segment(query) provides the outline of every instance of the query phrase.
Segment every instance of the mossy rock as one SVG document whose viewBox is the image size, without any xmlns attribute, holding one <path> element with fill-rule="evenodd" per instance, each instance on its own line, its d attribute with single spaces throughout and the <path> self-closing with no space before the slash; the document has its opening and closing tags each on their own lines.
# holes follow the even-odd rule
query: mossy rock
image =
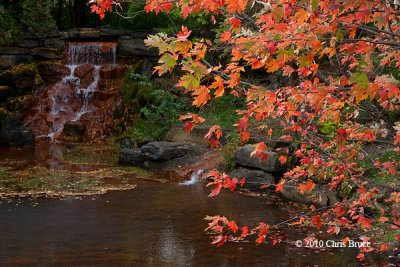
<svg viewBox="0 0 400 267">
<path fill-rule="evenodd" d="M 19 111 L 23 111 L 29 108 L 30 108 L 34 101 L 34 96 L 32 95 L 24 95 L 22 96 L 16 97 L 12 97 L 7 100 L 5 104 L 6 107 L 9 111 L 14 112 Z"/>
<path fill-rule="evenodd" d="M 35 83 L 36 69 L 34 64 L 20 64 L 8 70 L 7 70 L 0 74 L 0 85 L 12 87 L 17 89 L 22 89 L 22 91 L 28 91 L 32 89 Z M 21 90 L 20 91 L 17 95 L 21 93 Z"/>
</svg>

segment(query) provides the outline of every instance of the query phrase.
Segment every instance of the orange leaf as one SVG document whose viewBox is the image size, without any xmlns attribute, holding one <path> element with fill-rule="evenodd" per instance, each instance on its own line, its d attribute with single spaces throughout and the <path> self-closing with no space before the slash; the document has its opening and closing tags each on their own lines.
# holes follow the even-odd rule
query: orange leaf
<svg viewBox="0 0 400 267">
<path fill-rule="evenodd" d="M 214 94 L 215 98 L 217 98 L 223 95 L 224 93 L 224 84 L 222 78 L 219 76 L 215 76 L 215 81 L 208 87 L 211 89 L 216 89 L 215 93 Z"/>
<path fill-rule="evenodd" d="M 192 94 L 194 97 L 193 105 L 200 107 L 206 104 L 210 98 L 209 91 L 209 89 L 208 88 L 204 86 L 200 86 L 199 88 L 194 89 L 194 91 Z"/>
<path fill-rule="evenodd" d="M 234 221 L 230 221 L 228 224 L 228 228 L 235 233 L 238 231 L 238 227 L 236 223 Z"/>
<path fill-rule="evenodd" d="M 315 227 L 319 230 L 320 229 L 322 225 L 322 220 L 321 222 L 320 216 L 316 215 L 312 217 L 312 219 L 311 224 L 317 226 Z"/>
<path fill-rule="evenodd" d="M 299 184 L 299 186 L 298 187 L 301 194 L 304 194 L 305 191 L 310 192 L 314 189 L 316 185 L 315 183 L 311 181 L 308 181 L 304 184 Z"/>
</svg>

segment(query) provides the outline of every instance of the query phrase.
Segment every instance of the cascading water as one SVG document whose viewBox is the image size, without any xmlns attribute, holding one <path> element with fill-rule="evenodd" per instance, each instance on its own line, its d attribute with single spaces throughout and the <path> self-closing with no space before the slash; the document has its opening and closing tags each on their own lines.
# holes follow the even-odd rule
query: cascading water
<svg viewBox="0 0 400 267">
<path fill-rule="evenodd" d="M 100 76 L 100 69 L 103 64 L 110 64 L 115 65 L 116 61 L 116 43 L 70 43 L 68 47 L 68 57 L 67 66 L 71 73 L 58 82 L 50 89 L 49 93 L 51 104 L 51 109 L 46 120 L 51 123 L 50 132 L 46 135 L 52 140 L 57 139 L 58 135 L 62 132 L 66 123 L 70 121 L 75 122 L 80 120 L 82 115 L 94 111 L 90 107 L 90 99 L 98 88 Z M 85 84 L 81 83 L 84 75 L 77 75 L 77 71 L 81 68 L 85 72 L 90 73 L 91 80 Z M 75 103 L 80 102 L 80 107 Z"/>
</svg>

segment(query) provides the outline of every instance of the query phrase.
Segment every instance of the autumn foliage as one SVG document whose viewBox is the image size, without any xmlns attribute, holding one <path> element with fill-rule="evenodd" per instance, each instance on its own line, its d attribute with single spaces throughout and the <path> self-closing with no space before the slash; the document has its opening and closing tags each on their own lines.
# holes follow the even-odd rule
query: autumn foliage
<svg viewBox="0 0 400 267">
<path fill-rule="evenodd" d="M 157 48 L 160 55 L 159 63 L 154 72 L 161 76 L 179 67 L 183 72 L 178 85 L 193 97 L 193 106 L 202 107 L 211 99 L 230 94 L 246 99 L 247 109 L 238 111 L 241 117 L 236 126 L 244 143 L 248 141 L 253 130 L 262 130 L 266 135 L 273 136 L 275 128 L 270 126 L 270 121 L 278 121 L 283 129 L 282 140 L 291 141 L 293 149 L 280 157 L 280 162 L 295 161 L 295 166 L 286 172 L 275 190 L 282 191 L 288 181 L 297 181 L 299 194 L 312 192 L 318 184 L 327 184 L 330 190 L 344 191 L 350 189 L 355 193 L 348 197 L 343 196 L 340 203 L 323 209 L 312 209 L 309 217 L 296 218 L 287 223 L 293 225 L 311 225 L 335 235 L 342 229 L 360 228 L 365 231 L 364 239 L 372 239 L 373 247 L 361 248 L 358 258 L 363 261 L 365 252 L 386 250 L 390 247 L 385 242 L 373 237 L 400 228 L 400 195 L 398 187 L 387 187 L 376 184 L 369 174 L 373 172 L 399 178 L 399 162 L 375 160 L 363 149 L 365 144 L 386 143 L 395 153 L 400 153 L 400 127 L 388 114 L 398 112 L 400 107 L 399 73 L 400 67 L 400 7 L 397 1 L 385 0 L 355 0 L 349 1 L 327 0 L 254 0 L 182 0 L 170 1 L 148 0 L 145 8 L 147 12 L 167 12 L 177 7 L 185 18 L 190 14 L 205 11 L 211 13 L 214 20 L 222 20 L 216 40 L 200 39 L 191 39 L 191 30 L 183 26 L 180 32 L 173 37 L 162 33 L 150 35 L 145 42 L 148 46 Z M 209 222 L 208 230 L 215 233 L 213 243 L 220 245 L 230 240 L 241 240 L 251 235 L 256 236 L 256 242 L 261 243 L 270 240 L 275 245 L 281 241 L 273 236 L 275 226 L 261 223 L 256 227 L 239 226 L 223 216 L 206 217 Z M 244 181 L 213 170 L 210 174 L 214 188 L 211 195 L 217 195 L 222 188 L 233 190 Z M 259 78 L 248 77 L 249 72 L 265 75 L 273 74 L 280 75 L 282 82 L 276 88 Z M 111 1 L 93 0 L 92 10 L 102 16 L 111 9 Z M 182 117 L 189 132 L 195 123 L 202 123 L 203 119 L 192 113 Z M 223 133 L 218 126 L 213 126 L 208 135 L 214 147 Z M 263 158 L 269 149 L 265 143 L 259 143 L 252 156 Z M 363 112 L 373 117 L 373 123 L 362 123 L 358 116 Z M 214 54 L 222 54 L 219 64 L 211 65 L 207 59 Z M 364 168 L 363 162 L 370 162 L 373 170 Z M 377 204 L 377 200 L 383 198 L 384 206 Z M 400 242 L 400 236 L 397 231 L 396 240 Z M 330 131 L 323 131 L 329 126 Z"/>
</svg>

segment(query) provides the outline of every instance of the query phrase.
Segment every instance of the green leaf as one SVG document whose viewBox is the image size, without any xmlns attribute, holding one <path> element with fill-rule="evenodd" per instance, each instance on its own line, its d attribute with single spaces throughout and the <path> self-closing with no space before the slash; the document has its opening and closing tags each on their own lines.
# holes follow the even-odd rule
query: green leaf
<svg viewBox="0 0 400 267">
<path fill-rule="evenodd" d="M 320 2 L 320 0 L 312 0 L 311 3 L 311 9 L 313 13 L 317 8 Z"/>
<path fill-rule="evenodd" d="M 366 73 L 361 73 L 357 72 L 352 74 L 349 80 L 351 81 L 349 82 L 355 83 L 359 86 L 363 88 L 367 88 L 369 87 L 369 83 L 368 76 L 367 77 Z"/>
</svg>

